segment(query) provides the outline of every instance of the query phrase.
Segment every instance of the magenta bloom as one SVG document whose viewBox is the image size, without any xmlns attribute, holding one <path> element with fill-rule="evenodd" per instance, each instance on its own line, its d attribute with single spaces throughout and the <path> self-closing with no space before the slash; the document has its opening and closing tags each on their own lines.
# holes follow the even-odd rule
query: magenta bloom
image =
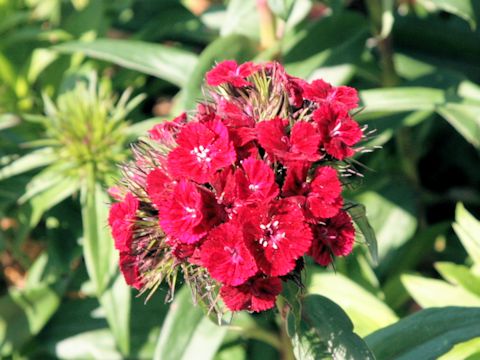
<svg viewBox="0 0 480 360">
<path fill-rule="evenodd" d="M 339 160 L 342 160 L 353 155 L 355 152 L 351 147 L 361 140 L 363 134 L 357 122 L 352 119 L 344 108 L 334 105 L 323 105 L 313 113 L 313 118 L 316 122 L 320 133 L 322 137 L 322 142 L 326 152 Z"/>
<path fill-rule="evenodd" d="M 183 278 L 196 297 L 221 318 L 225 310 L 259 312 L 272 308 L 281 291 L 283 282 L 300 281 L 306 256 L 311 256 L 317 263 L 326 266 L 337 256 L 345 256 L 352 251 L 355 234 L 351 218 L 343 209 L 341 173 L 335 169 L 348 169 L 356 151 L 355 146 L 363 137 L 362 130 L 349 112 L 358 106 L 357 90 L 344 86 L 335 87 L 321 80 L 310 83 L 287 74 L 283 66 L 275 62 L 258 65 L 248 62 L 240 65 L 231 59 L 220 63 L 207 73 L 203 99 L 188 116 L 184 113 L 173 120 L 156 125 L 149 132 L 149 139 L 141 139 L 134 146 L 134 159 L 122 167 L 123 179 L 110 193 L 120 202 L 111 205 L 109 221 L 120 257 L 120 268 L 128 285 L 149 293 L 166 280 L 171 296 L 179 278 Z"/>
<path fill-rule="evenodd" d="M 236 154 L 231 141 L 229 140 L 227 128 L 219 121 L 215 121 L 207 125 L 195 122 L 189 123 L 180 131 L 177 139 L 178 147 L 171 151 L 168 157 L 168 168 L 174 178 L 185 178 L 193 180 L 199 183 L 206 183 L 214 174 L 218 170 L 234 163 L 236 159 Z"/>
<path fill-rule="evenodd" d="M 134 288 L 139 289 L 144 285 L 141 279 L 139 270 L 138 259 L 133 255 L 127 252 L 120 252 L 120 258 L 119 263 L 120 269 L 124 277 L 126 283 Z"/>
<path fill-rule="evenodd" d="M 256 277 L 244 284 L 236 287 L 227 285 L 222 286 L 220 293 L 224 302 L 231 311 L 235 311 L 246 310 L 256 312 L 264 311 L 272 308 L 275 304 L 276 297 L 282 292 L 282 284 L 280 279 L 275 277 Z"/>
<path fill-rule="evenodd" d="M 139 205 L 139 201 L 132 193 L 128 192 L 122 202 L 115 203 L 111 206 L 108 219 L 111 230 L 112 236 L 114 239 L 116 249 L 123 252 L 129 252 L 132 240 L 134 223 L 136 219 L 136 215 Z"/>
<path fill-rule="evenodd" d="M 329 218 L 336 215 L 343 204 L 341 193 L 341 184 L 337 176 L 337 172 L 333 168 L 326 166 L 317 168 L 314 179 L 311 184 L 311 190 L 307 196 L 307 208 L 316 218 Z"/>
<path fill-rule="evenodd" d="M 251 250 L 261 271 L 267 275 L 272 276 L 280 276 L 285 275 L 295 268 L 295 261 L 304 254 L 310 247 L 312 239 L 312 235 L 309 226 L 305 223 L 302 211 L 295 203 L 285 200 L 275 201 L 269 207 L 259 203 L 258 208 L 247 209 L 238 217 L 244 219 L 244 231 L 247 243 Z"/>
<path fill-rule="evenodd" d="M 160 224 L 165 233 L 185 243 L 192 243 L 196 242 L 205 236 L 207 232 L 213 225 L 213 223 L 208 210 L 214 198 L 209 197 L 207 192 L 203 191 L 195 184 L 186 180 L 180 180 L 176 185 L 169 199 L 158 205 Z"/>
<path fill-rule="evenodd" d="M 295 123 L 290 132 L 290 136 L 287 135 L 287 129 L 288 121 L 277 117 L 272 120 L 260 122 L 257 126 L 257 133 L 260 144 L 267 152 L 272 154 L 280 159 L 288 161 L 296 161 L 300 160 L 309 161 L 315 161 L 320 159 L 319 149 L 320 137 L 315 128 L 311 123 L 303 122 L 299 122 Z"/>
<path fill-rule="evenodd" d="M 343 107 L 347 110 L 350 110 L 358 107 L 359 100 L 357 91 L 353 88 L 346 86 L 335 87 L 328 83 L 322 80 L 315 80 L 310 84 L 305 84 L 303 87 L 303 98 L 316 102 L 320 105 L 328 103 Z"/>
<path fill-rule="evenodd" d="M 314 238 L 312 245 L 308 253 L 317 263 L 323 266 L 326 266 L 332 262 L 333 256 L 346 256 L 352 251 L 355 237 L 355 230 L 350 217 L 345 211 L 341 211 L 334 217 L 327 220 L 325 225 L 319 224 L 312 227 Z"/>
<path fill-rule="evenodd" d="M 218 86 L 226 83 L 230 84 L 235 87 L 242 87 L 252 85 L 252 84 L 244 79 L 249 76 L 258 70 L 257 66 L 251 62 L 247 62 L 243 64 L 239 65 L 233 60 L 227 60 L 221 62 L 214 68 L 208 72 L 207 71 L 206 77 L 207 83 L 212 86 Z"/>
<path fill-rule="evenodd" d="M 249 278 L 257 273 L 258 269 L 254 259 L 244 242 L 242 229 L 237 223 L 227 222 L 212 230 L 201 247 L 201 256 L 202 264 L 206 267 L 213 278 L 225 284 L 235 286 L 242 284 Z"/>
</svg>

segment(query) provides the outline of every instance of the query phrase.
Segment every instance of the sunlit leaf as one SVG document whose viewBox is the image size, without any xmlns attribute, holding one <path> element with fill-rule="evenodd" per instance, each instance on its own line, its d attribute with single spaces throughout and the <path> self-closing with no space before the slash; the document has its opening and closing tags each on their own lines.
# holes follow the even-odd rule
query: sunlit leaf
<svg viewBox="0 0 480 360">
<path fill-rule="evenodd" d="M 72 53 L 79 52 L 94 58 L 111 62 L 124 67 L 154 76 L 161 78 L 174 84 L 180 87 L 186 84 L 189 78 L 190 72 L 195 66 L 197 61 L 196 55 L 186 50 L 169 46 L 139 41 L 111 39 L 99 39 L 91 42 L 82 42 L 76 41 L 54 46 L 53 49 L 64 53 Z"/>
<path fill-rule="evenodd" d="M 365 338 L 374 353 L 377 360 L 411 360 L 415 359 L 434 360 L 452 348 L 456 344 L 480 336 L 480 308 L 445 307 L 436 309 L 428 309 L 409 316 L 390 326 L 379 330 Z"/>
<path fill-rule="evenodd" d="M 155 352 L 154 360 L 188 360 L 193 358 L 201 360 L 208 360 L 212 359 L 220 345 L 226 332 L 226 327 L 221 327 L 215 324 L 205 317 L 200 307 L 196 307 L 192 305 L 191 294 L 188 287 L 184 287 L 176 293 L 174 301 L 171 306 L 162 328 Z"/>
</svg>

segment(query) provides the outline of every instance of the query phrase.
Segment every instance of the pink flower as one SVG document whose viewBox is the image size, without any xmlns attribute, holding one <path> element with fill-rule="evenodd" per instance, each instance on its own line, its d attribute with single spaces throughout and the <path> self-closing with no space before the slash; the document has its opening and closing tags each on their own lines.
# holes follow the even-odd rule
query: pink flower
<svg viewBox="0 0 480 360">
<path fill-rule="evenodd" d="M 136 213 L 139 207 L 139 201 L 132 193 L 128 192 L 122 202 L 115 203 L 111 206 L 108 219 L 111 230 L 112 236 L 114 239 L 116 249 L 125 252 L 129 252 L 133 236 L 133 228 L 136 217 Z"/>
<path fill-rule="evenodd" d="M 155 125 L 153 128 L 148 131 L 150 138 L 159 142 L 164 143 L 174 143 L 176 137 L 181 128 L 185 125 L 187 121 L 187 117 L 186 113 L 182 113 L 182 114 L 170 121 L 163 122 Z"/>
<path fill-rule="evenodd" d="M 326 266 L 332 262 L 332 256 L 346 256 L 352 252 L 355 236 L 355 230 L 350 217 L 345 211 L 339 211 L 335 217 L 327 220 L 325 224 L 319 224 L 312 226 L 313 236 L 314 237 L 311 248 L 308 253 L 319 265 Z"/>
<path fill-rule="evenodd" d="M 260 144 L 267 152 L 283 160 L 296 161 L 300 160 L 307 161 L 315 161 L 320 159 L 319 148 L 320 136 L 311 123 L 303 122 L 296 122 L 291 129 L 290 136 L 287 135 L 287 127 L 288 121 L 277 117 L 273 120 L 263 121 L 257 124 L 257 133 Z"/>
<path fill-rule="evenodd" d="M 315 80 L 310 84 L 305 84 L 303 87 L 303 98 L 316 102 L 319 104 L 328 103 L 344 107 L 347 111 L 358 107 L 358 103 L 359 101 L 357 91 L 353 88 L 345 86 L 334 87 L 330 84 L 322 80 Z"/>
<path fill-rule="evenodd" d="M 124 277 L 126 283 L 131 286 L 139 290 L 143 285 L 140 275 L 139 270 L 138 259 L 133 255 L 128 252 L 120 252 L 120 258 L 119 263 L 120 269 Z"/>
<path fill-rule="evenodd" d="M 170 197 L 165 201 L 158 205 L 160 225 L 167 235 L 171 236 L 185 243 L 194 243 L 198 241 L 206 235 L 208 230 L 214 226 L 218 221 L 216 214 L 215 201 L 213 195 L 202 189 L 198 185 L 186 180 L 180 180 L 176 185 Z"/>
<path fill-rule="evenodd" d="M 272 308 L 275 304 L 275 300 L 282 290 L 282 284 L 280 279 L 276 277 L 256 277 L 244 284 L 236 287 L 227 285 L 221 287 L 220 294 L 227 307 L 232 311 L 237 311 L 244 310 L 256 312 L 264 311 Z"/>
<path fill-rule="evenodd" d="M 310 191 L 307 196 L 307 202 L 306 204 L 309 211 L 317 218 L 329 218 L 336 215 L 343 204 L 341 193 L 341 184 L 338 178 L 336 170 L 328 166 L 325 166 L 317 168 L 313 181 L 311 182 Z"/>
<path fill-rule="evenodd" d="M 201 258 L 203 266 L 207 268 L 211 276 L 215 279 L 227 285 L 236 286 L 244 283 L 247 279 L 256 274 L 258 270 L 255 260 L 246 246 L 244 241 L 242 229 L 237 223 L 227 222 L 210 231 L 208 236 L 203 244 L 201 248 Z"/>
<path fill-rule="evenodd" d="M 206 74 L 206 80 L 209 85 L 214 86 L 218 86 L 225 83 L 228 83 L 235 87 L 242 87 L 252 85 L 252 84 L 244 79 L 249 76 L 258 70 L 257 66 L 251 62 L 247 62 L 240 65 L 238 65 L 236 61 L 232 60 L 227 60 L 219 63 L 211 70 Z"/>
<path fill-rule="evenodd" d="M 351 147 L 361 140 L 363 134 L 357 122 L 352 119 L 344 108 L 334 105 L 323 105 L 313 113 L 313 117 L 318 126 L 318 129 L 322 137 L 322 142 L 326 152 L 339 160 L 352 156 L 355 152 Z"/>
<path fill-rule="evenodd" d="M 241 164 L 243 169 L 237 169 L 235 173 L 235 177 L 237 188 L 238 199 L 243 202 L 252 203 L 264 202 L 267 203 L 274 199 L 279 194 L 278 186 L 275 181 L 275 176 L 272 169 L 263 161 L 253 158 L 244 159 Z"/>
<path fill-rule="evenodd" d="M 305 221 L 302 211 L 295 203 L 285 199 L 276 201 L 269 205 L 260 204 L 255 208 L 244 208 L 238 218 L 243 220 L 245 237 L 248 244 L 260 270 L 264 273 L 271 276 L 280 276 L 285 275 L 294 269 L 296 260 L 305 254 L 311 245 L 312 237 L 311 231 Z"/>
<path fill-rule="evenodd" d="M 234 163 L 236 159 L 236 154 L 233 145 L 229 139 L 227 128 L 219 121 L 217 120 L 207 125 L 195 122 L 189 123 L 183 127 L 177 138 L 178 147 L 171 151 L 168 157 L 168 168 L 174 178 L 185 178 L 193 180 L 199 183 L 205 183 L 213 176 L 216 171 L 222 168 Z"/>
<path fill-rule="evenodd" d="M 157 209 L 164 204 L 170 197 L 177 182 L 170 178 L 168 174 L 164 170 L 160 168 L 156 168 L 147 175 L 146 186 L 146 190 L 148 195 L 150 199 Z"/>
</svg>

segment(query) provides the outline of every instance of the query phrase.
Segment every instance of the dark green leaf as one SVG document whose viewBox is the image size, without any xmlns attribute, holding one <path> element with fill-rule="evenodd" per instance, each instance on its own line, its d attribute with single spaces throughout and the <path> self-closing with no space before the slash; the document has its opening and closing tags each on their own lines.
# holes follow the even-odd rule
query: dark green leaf
<svg viewBox="0 0 480 360">
<path fill-rule="evenodd" d="M 425 360 L 436 359 L 449 350 L 456 344 L 480 336 L 480 308 L 445 307 L 436 309 L 427 309 L 409 316 L 390 326 L 380 330 L 368 336 L 366 340 L 378 360 L 407 360 L 420 359 Z"/>
<path fill-rule="evenodd" d="M 418 0 L 418 3 L 423 5 L 429 10 L 439 10 L 447 12 L 458 16 L 462 18 L 467 21 L 470 25 L 473 30 L 476 26 L 476 22 L 475 15 L 473 9 L 471 0 Z"/>
<path fill-rule="evenodd" d="M 359 336 L 353 332 L 353 324 L 343 310 L 336 304 L 327 298 L 319 295 L 309 295 L 303 299 L 301 327 L 300 331 L 292 340 L 296 357 L 303 360 L 314 360 L 323 358 L 327 354 L 331 356 L 334 360 L 347 359 L 357 360 L 358 359 L 374 359 L 373 355 L 367 346 Z"/>
<path fill-rule="evenodd" d="M 357 226 L 360 230 L 364 237 L 370 254 L 374 264 L 378 264 L 378 248 L 375 233 L 368 220 L 366 213 L 366 209 L 364 205 L 356 204 L 348 208 L 348 212 Z"/>
<path fill-rule="evenodd" d="M 170 82 L 181 87 L 187 83 L 190 74 L 190 70 L 195 67 L 197 60 L 196 55 L 188 51 L 174 47 L 139 41 L 127 40 L 100 39 L 90 42 L 82 42 L 76 41 L 54 46 L 53 49 L 65 53 L 72 53 L 79 52 L 96 59 L 105 60 L 130 69 L 158 77 Z"/>
<path fill-rule="evenodd" d="M 212 359 L 221 343 L 226 331 L 226 327 L 220 327 L 213 323 L 205 316 L 200 308 L 192 305 L 191 294 L 187 286 L 184 286 L 181 290 L 176 293 L 174 302 L 170 305 L 170 310 L 167 315 L 156 347 L 154 359 L 161 360 L 188 360 L 194 358 L 200 360 L 208 360 Z"/>
</svg>

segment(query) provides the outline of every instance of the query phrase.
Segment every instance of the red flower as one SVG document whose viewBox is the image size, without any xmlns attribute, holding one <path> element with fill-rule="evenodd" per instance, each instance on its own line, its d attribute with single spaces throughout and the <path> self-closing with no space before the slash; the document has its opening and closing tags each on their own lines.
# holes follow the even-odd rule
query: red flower
<svg viewBox="0 0 480 360">
<path fill-rule="evenodd" d="M 316 102 L 320 104 L 329 103 L 339 105 L 343 107 L 347 110 L 350 110 L 358 107 L 359 98 L 356 90 L 353 88 L 345 86 L 334 87 L 330 84 L 322 80 L 315 80 L 310 84 L 305 84 L 303 87 L 303 98 Z"/>
<path fill-rule="evenodd" d="M 149 197 L 153 204 L 158 208 L 164 204 L 170 196 L 176 184 L 176 182 L 169 177 L 161 168 L 156 168 L 150 172 L 147 176 L 146 183 L 146 190 Z"/>
<path fill-rule="evenodd" d="M 115 203 L 111 206 L 109 214 L 109 224 L 111 228 L 112 237 L 114 238 L 115 248 L 120 251 L 129 252 L 133 236 L 133 226 L 136 219 L 136 213 L 139 207 L 139 202 L 137 198 L 129 192 L 128 192 L 122 202 Z"/>
<path fill-rule="evenodd" d="M 295 202 L 291 202 L 285 199 L 274 202 L 269 206 L 260 204 L 255 208 L 244 208 L 239 217 L 244 223 L 244 230 L 246 241 L 254 256 L 261 271 L 270 276 L 281 276 L 290 272 L 295 266 L 295 261 L 299 258 L 304 255 L 311 245 L 312 237 L 309 227 L 306 225 L 302 211 Z"/>
<path fill-rule="evenodd" d="M 182 129 L 177 138 L 178 147 L 171 151 L 168 157 L 168 167 L 172 175 L 176 178 L 180 178 L 184 177 L 200 183 L 204 183 L 208 181 L 216 171 L 235 162 L 236 156 L 233 146 L 229 139 L 227 128 L 219 121 L 217 120 L 207 125 L 195 122 L 189 123 Z"/>
<path fill-rule="evenodd" d="M 338 178 L 336 170 L 327 166 L 317 168 L 315 176 L 311 184 L 310 191 L 307 197 L 307 209 L 317 218 L 329 218 L 334 216 L 337 214 L 343 203 L 341 195 L 341 184 Z"/>
<path fill-rule="evenodd" d="M 157 124 L 151 129 L 148 131 L 150 138 L 159 142 L 164 143 L 169 143 L 174 142 L 176 136 L 181 129 L 187 122 L 187 117 L 186 113 L 182 113 L 182 114 L 175 118 L 171 121 L 164 122 Z"/>
<path fill-rule="evenodd" d="M 253 257 L 245 245 L 242 229 L 237 223 L 227 222 L 210 231 L 206 239 L 201 248 L 201 258 L 203 266 L 207 268 L 211 276 L 215 279 L 225 284 L 235 286 L 242 284 L 249 278 L 257 273 L 258 269 Z"/>
<path fill-rule="evenodd" d="M 277 117 L 273 120 L 263 121 L 257 124 L 257 135 L 261 146 L 269 153 L 283 160 L 290 160 L 288 161 L 300 160 L 315 161 L 320 159 L 319 148 L 320 136 L 316 131 L 314 127 L 311 123 L 303 122 L 298 122 L 294 124 L 289 137 L 286 132 L 288 121 Z"/>
<path fill-rule="evenodd" d="M 127 252 L 120 252 L 120 258 L 119 263 L 120 269 L 122 273 L 127 284 L 139 290 L 143 285 L 140 275 L 139 270 L 138 259 L 133 255 Z"/>
<path fill-rule="evenodd" d="M 167 235 L 177 239 L 181 242 L 188 243 L 195 243 L 206 235 L 207 231 L 215 225 L 218 221 L 215 217 L 216 208 L 213 196 L 190 181 L 180 180 L 175 187 L 169 199 L 158 205 L 159 213 L 160 225 Z"/>
<path fill-rule="evenodd" d="M 221 296 L 228 308 L 232 311 L 248 310 L 249 311 L 258 312 L 267 310 L 271 308 L 275 305 L 275 300 L 282 290 L 282 284 L 280 278 L 272 277 L 265 278 L 261 277 L 257 277 L 250 280 L 246 283 L 237 287 L 226 285 L 223 286 L 220 291 Z"/>
<path fill-rule="evenodd" d="M 316 262 L 323 266 L 327 266 L 332 260 L 332 256 L 346 256 L 352 251 L 355 237 L 355 230 L 350 217 L 345 211 L 341 211 L 334 217 L 327 220 L 325 224 L 318 224 L 312 227 L 314 239 L 311 247 L 308 253 Z"/>
<path fill-rule="evenodd" d="M 253 158 L 249 158 L 242 161 L 241 163 L 243 170 L 237 169 L 235 173 L 237 188 L 237 192 L 239 199 L 243 202 L 253 203 L 262 202 L 268 203 L 278 195 L 278 186 L 275 181 L 275 176 L 272 169 L 263 161 Z"/>
<path fill-rule="evenodd" d="M 257 66 L 251 62 L 244 63 L 239 66 L 234 60 L 227 60 L 221 62 L 215 67 L 206 74 L 206 79 L 208 84 L 212 86 L 216 86 L 220 85 L 224 83 L 228 83 L 236 87 L 242 87 L 252 85 L 252 84 L 244 79 L 249 76 L 258 70 Z"/>
<path fill-rule="evenodd" d="M 352 156 L 355 152 L 351 147 L 361 140 L 363 134 L 357 122 L 350 118 L 346 110 L 341 107 L 333 105 L 324 105 L 313 112 L 313 117 L 317 124 L 320 133 L 322 137 L 322 142 L 326 152 L 336 158 L 342 160 L 347 157 Z"/>
<path fill-rule="evenodd" d="M 305 195 L 308 191 L 308 185 L 306 182 L 308 171 L 310 167 L 310 163 L 302 161 L 294 161 L 286 163 L 286 174 L 285 181 L 282 188 L 282 195 L 286 197 L 289 196 Z"/>
</svg>

